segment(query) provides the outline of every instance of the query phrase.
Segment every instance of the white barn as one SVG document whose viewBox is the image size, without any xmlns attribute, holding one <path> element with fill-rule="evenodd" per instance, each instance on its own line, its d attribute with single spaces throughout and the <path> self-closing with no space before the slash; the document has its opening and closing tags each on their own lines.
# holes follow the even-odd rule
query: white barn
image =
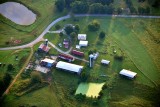
<svg viewBox="0 0 160 107">
<path fill-rule="evenodd" d="M 88 46 L 88 41 L 79 41 L 79 46 Z"/>
<path fill-rule="evenodd" d="M 86 40 L 87 35 L 85 34 L 78 34 L 78 40 Z"/>
<path fill-rule="evenodd" d="M 82 70 L 83 66 L 73 64 L 61 61 L 59 61 L 56 66 L 56 68 L 62 69 L 67 71 L 76 72 L 74 73 L 80 74 Z"/>
<path fill-rule="evenodd" d="M 132 79 L 137 75 L 137 73 L 124 69 L 122 69 L 119 74 L 123 75 L 124 76 L 128 77 Z"/>
<path fill-rule="evenodd" d="M 103 64 L 107 65 L 111 62 L 108 60 L 107 60 L 102 59 L 101 62 Z"/>
</svg>

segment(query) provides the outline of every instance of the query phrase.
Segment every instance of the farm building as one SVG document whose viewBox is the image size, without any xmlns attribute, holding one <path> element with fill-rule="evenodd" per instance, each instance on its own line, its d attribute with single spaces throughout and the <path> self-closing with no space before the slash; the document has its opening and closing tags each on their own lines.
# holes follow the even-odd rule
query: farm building
<svg viewBox="0 0 160 107">
<path fill-rule="evenodd" d="M 59 53 L 58 58 L 60 58 L 64 60 L 69 61 L 69 62 L 74 61 L 74 58 L 71 56 L 64 54 L 60 54 Z"/>
<path fill-rule="evenodd" d="M 65 48 L 69 48 L 69 40 L 65 39 L 64 39 L 63 43 Z"/>
<path fill-rule="evenodd" d="M 101 62 L 103 64 L 107 65 L 111 62 L 108 60 L 107 60 L 102 59 Z"/>
<path fill-rule="evenodd" d="M 88 46 L 88 41 L 79 41 L 79 46 Z"/>
<path fill-rule="evenodd" d="M 83 66 L 73 64 L 61 61 L 59 61 L 56 66 L 56 68 L 61 69 L 72 72 L 79 74 L 81 73 Z"/>
<path fill-rule="evenodd" d="M 80 57 L 84 56 L 84 53 L 76 50 L 72 50 L 71 53 L 71 54 L 79 56 L 82 56 Z"/>
<path fill-rule="evenodd" d="M 124 76 L 128 77 L 132 79 L 137 75 L 137 73 L 124 69 L 122 69 L 119 74 L 123 75 Z"/>
<path fill-rule="evenodd" d="M 93 54 L 93 58 L 94 60 L 98 58 L 99 54 L 98 52 L 94 53 Z"/>
<path fill-rule="evenodd" d="M 40 52 L 47 52 L 45 53 L 49 52 L 50 49 L 51 48 L 46 45 L 42 43 L 39 47 L 38 50 Z"/>
<path fill-rule="evenodd" d="M 56 61 L 51 59 L 46 58 L 42 60 L 41 61 L 40 65 L 44 67 L 51 68 L 54 64 Z"/>
<path fill-rule="evenodd" d="M 86 40 L 87 35 L 85 34 L 78 34 L 78 40 Z"/>
</svg>

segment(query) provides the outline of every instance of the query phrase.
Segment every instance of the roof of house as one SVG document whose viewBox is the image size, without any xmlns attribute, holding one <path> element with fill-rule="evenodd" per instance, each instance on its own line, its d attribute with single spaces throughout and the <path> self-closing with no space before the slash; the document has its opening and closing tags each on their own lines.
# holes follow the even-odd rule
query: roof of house
<svg viewBox="0 0 160 107">
<path fill-rule="evenodd" d="M 79 41 L 79 44 L 80 46 L 83 45 L 87 46 L 88 45 L 88 41 Z"/>
<path fill-rule="evenodd" d="M 56 61 L 51 59 L 46 58 L 42 60 L 41 61 L 41 62 L 54 63 Z"/>
<path fill-rule="evenodd" d="M 137 74 L 137 73 L 124 69 L 122 69 L 119 74 L 132 78 L 134 78 Z"/>
<path fill-rule="evenodd" d="M 85 34 L 78 34 L 78 39 L 81 40 L 86 40 L 86 36 L 88 35 Z"/>
<path fill-rule="evenodd" d="M 48 52 L 50 50 L 50 46 L 49 48 L 46 44 L 45 46 L 43 43 L 38 47 L 41 49 L 46 52 Z"/>
<path fill-rule="evenodd" d="M 78 65 L 65 62 L 61 61 L 59 61 L 56 66 L 58 68 L 63 69 L 74 72 L 79 73 L 83 67 L 83 66 Z"/>
<path fill-rule="evenodd" d="M 105 64 L 109 64 L 110 62 L 111 61 L 102 59 L 101 62 L 101 63 Z"/>
</svg>

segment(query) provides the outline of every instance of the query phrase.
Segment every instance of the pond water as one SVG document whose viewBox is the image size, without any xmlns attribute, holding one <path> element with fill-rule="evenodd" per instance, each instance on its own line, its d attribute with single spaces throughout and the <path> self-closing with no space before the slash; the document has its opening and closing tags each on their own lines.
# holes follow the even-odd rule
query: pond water
<svg viewBox="0 0 160 107">
<path fill-rule="evenodd" d="M 0 4 L 0 14 L 1 14 L 5 17 L 9 19 L 17 24 L 22 25 L 29 25 L 35 22 L 36 18 L 36 14 L 33 13 L 33 12 L 23 5 L 19 3 L 13 2 L 5 2 L 7 3 Z"/>
</svg>

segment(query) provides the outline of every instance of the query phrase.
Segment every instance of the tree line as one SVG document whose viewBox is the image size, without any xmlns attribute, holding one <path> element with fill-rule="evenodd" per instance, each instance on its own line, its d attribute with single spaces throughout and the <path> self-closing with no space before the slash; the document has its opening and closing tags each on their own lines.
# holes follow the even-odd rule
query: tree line
<svg viewBox="0 0 160 107">
<path fill-rule="evenodd" d="M 120 14 L 124 11 L 123 9 L 119 7 L 116 10 L 113 5 L 114 0 L 57 0 L 55 3 L 56 6 L 58 11 L 61 12 L 66 9 L 69 11 L 71 11 L 76 14 L 83 14 L 87 13 L 92 14 L 111 14 L 115 13 Z M 150 8 L 149 6 L 145 7 L 144 7 L 139 6 L 137 10 L 133 5 L 131 0 L 125 0 L 126 5 L 129 10 L 130 14 L 150 14 Z M 159 6 L 160 2 L 157 0 L 152 0 L 154 1 L 148 0 L 147 1 L 151 6 L 155 8 L 159 8 Z M 147 0 L 138 0 L 139 3 L 145 2 Z"/>
</svg>

